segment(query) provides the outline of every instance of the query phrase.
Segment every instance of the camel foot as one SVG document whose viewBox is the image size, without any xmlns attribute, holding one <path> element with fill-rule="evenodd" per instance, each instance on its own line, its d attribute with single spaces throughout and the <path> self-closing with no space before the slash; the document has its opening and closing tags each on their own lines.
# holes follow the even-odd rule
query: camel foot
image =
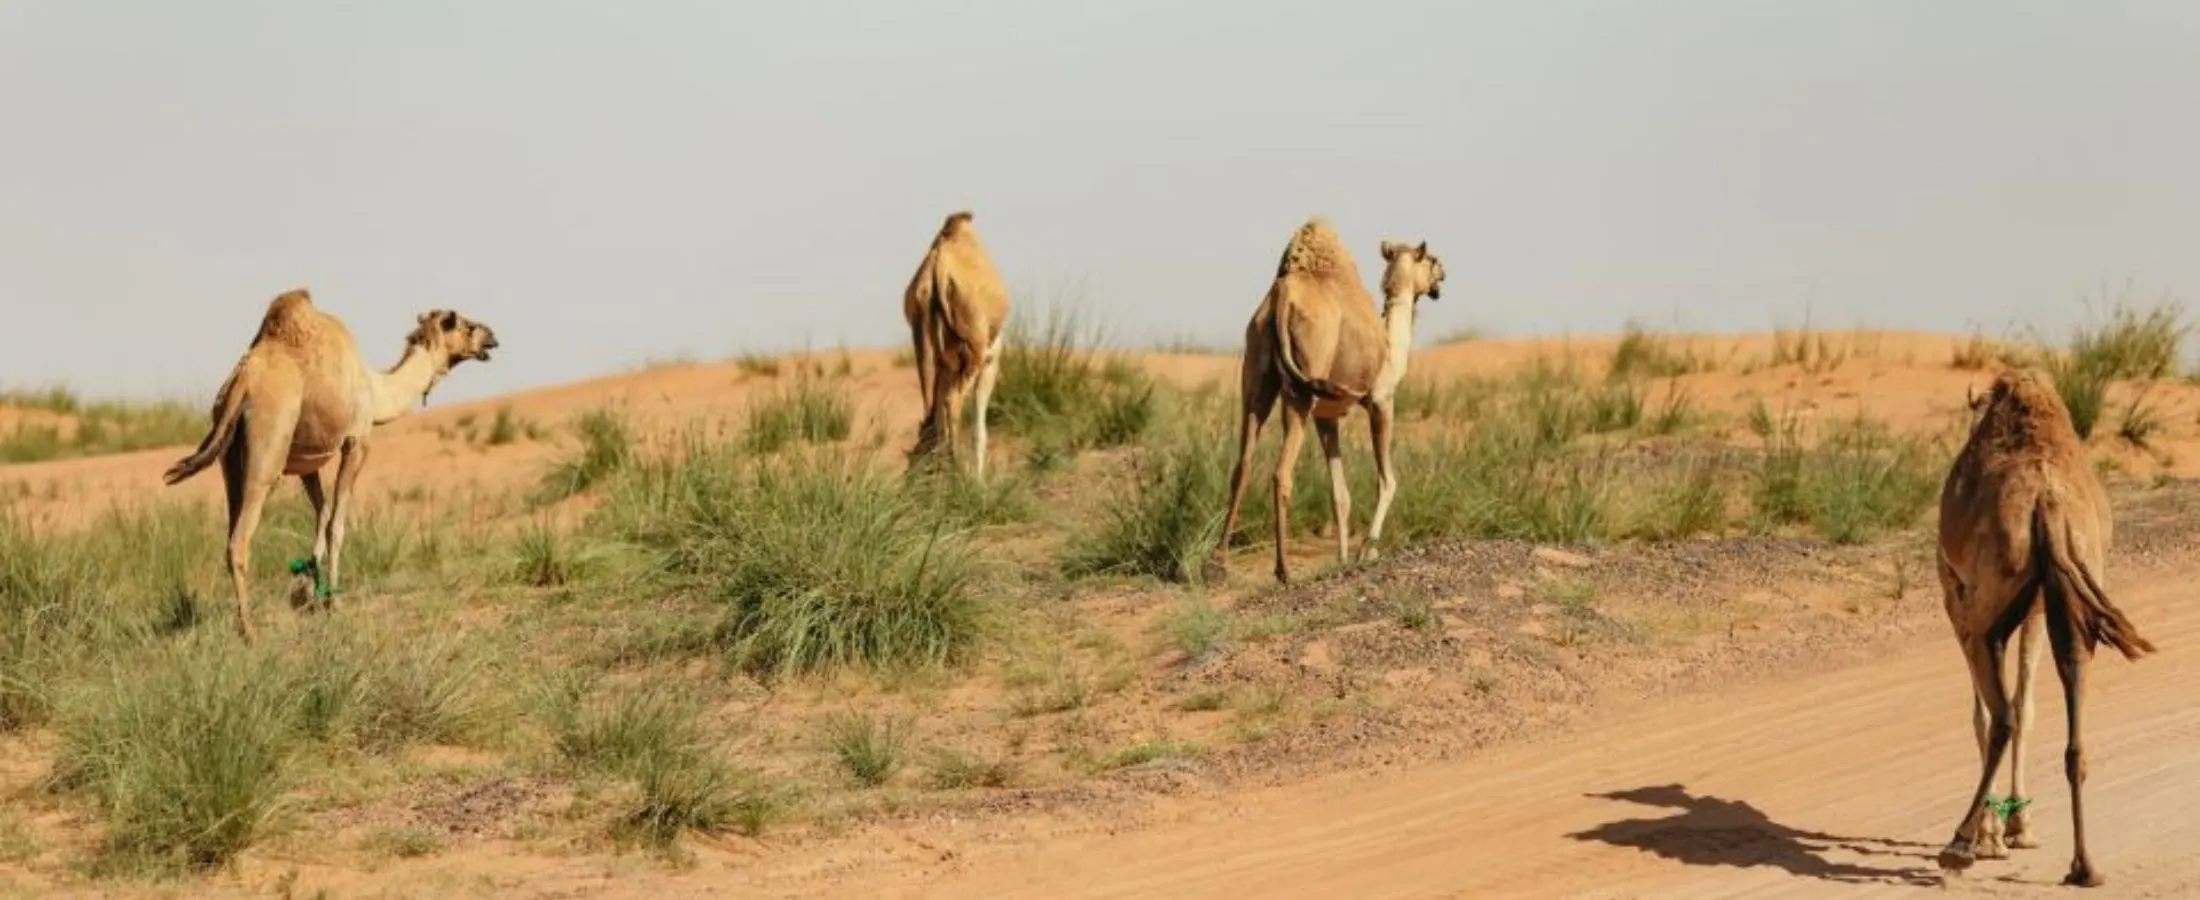
<svg viewBox="0 0 2200 900">
<path fill-rule="evenodd" d="M 1275 569 L 1274 574 L 1276 582 L 1280 585 L 1287 585 L 1291 583 L 1288 571 L 1285 567 L 1280 566 Z"/>
<path fill-rule="evenodd" d="M 304 612 L 314 605 L 314 581 L 310 575 L 297 575 L 292 577 L 287 596 L 293 611 Z"/>
<path fill-rule="evenodd" d="M 1971 867 L 1975 862 L 1975 858 L 1971 850 L 1958 841 L 1951 843 L 1940 851 L 1937 859 L 1939 866 L 1942 870 L 1952 874 L 1959 874 Z"/>
<path fill-rule="evenodd" d="M 1200 572 L 1202 581 L 1207 584 L 1214 585 L 1220 585 L 1228 582 L 1228 571 L 1226 563 L 1217 559 L 1209 559 L 1203 565 Z"/>
<path fill-rule="evenodd" d="M 1983 834 L 1976 843 L 1974 853 L 1977 859 L 1997 860 L 2008 858 L 2008 848 L 2000 835 L 1990 834 Z"/>
<path fill-rule="evenodd" d="M 2072 869 L 2063 881 L 2064 885 L 2091 888 L 2105 885 L 2105 879 L 2088 865 L 2074 864 Z"/>
<path fill-rule="evenodd" d="M 2021 810 L 2009 817 L 2005 830 L 2005 845 L 2012 849 L 2035 849 L 2041 846 L 2031 821 L 2028 810 Z"/>
<path fill-rule="evenodd" d="M 1380 556 L 1380 551 L 1374 544 L 1368 544 L 1363 546 L 1359 559 L 1362 564 L 1372 563 L 1378 560 Z"/>
</svg>

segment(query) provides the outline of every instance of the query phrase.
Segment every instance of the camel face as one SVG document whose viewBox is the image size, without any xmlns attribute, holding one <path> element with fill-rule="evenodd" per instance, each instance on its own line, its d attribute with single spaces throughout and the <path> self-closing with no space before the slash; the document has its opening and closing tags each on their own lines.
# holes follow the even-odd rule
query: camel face
<svg viewBox="0 0 2200 900">
<path fill-rule="evenodd" d="M 447 367 L 467 360 L 490 361 L 490 351 L 500 346 L 492 328 L 483 323 L 471 320 L 453 310 L 432 310 L 420 315 L 417 337 L 426 347 L 440 355 Z"/>
<path fill-rule="evenodd" d="M 1382 255 L 1388 264 L 1384 280 L 1385 292 L 1389 295 L 1407 294 L 1417 299 L 1423 295 L 1432 300 L 1440 300 L 1441 288 L 1445 273 L 1441 260 L 1428 250 L 1426 241 L 1414 246 L 1386 241 L 1381 246 Z"/>
</svg>

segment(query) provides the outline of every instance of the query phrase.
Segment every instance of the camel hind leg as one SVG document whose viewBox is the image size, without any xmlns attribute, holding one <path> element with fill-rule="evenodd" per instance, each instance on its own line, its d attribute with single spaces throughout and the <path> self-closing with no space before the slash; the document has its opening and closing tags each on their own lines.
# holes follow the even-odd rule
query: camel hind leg
<svg viewBox="0 0 2200 900">
<path fill-rule="evenodd" d="M 1206 567 L 1205 576 L 1208 581 L 1219 582 L 1226 577 L 1230 541 L 1236 530 L 1242 502 L 1259 436 L 1274 408 L 1278 391 L 1276 381 L 1249 359 L 1241 376 L 1242 398 L 1241 432 L 1238 457 L 1232 473 L 1225 517 L 1213 556 Z"/>
<path fill-rule="evenodd" d="M 2006 614 L 1982 633 L 1963 641 L 1963 649 L 1979 702 L 1984 706 L 1987 720 L 1980 777 L 1952 839 L 1938 856 L 1939 865 L 1947 871 L 1961 871 L 1970 867 L 1976 859 L 1983 823 L 1987 816 L 1985 802 L 2009 744 L 2013 717 L 2002 676 L 2007 640 L 2017 625 Z M 2013 602 L 2027 605 L 2035 601 L 2028 590 Z"/>
<path fill-rule="evenodd" d="M 2042 640 L 2044 619 L 2038 615 L 2027 618 L 2020 631 L 2016 678 L 2011 695 L 2014 715 L 2009 754 L 2011 773 L 2009 798 L 2014 808 L 2005 822 L 2005 847 L 2012 849 L 2034 849 L 2040 846 L 2037 829 L 2032 821 L 2026 782 L 2026 742 L 2036 715 L 2035 688 L 2038 667 L 2047 642 Z"/>
<path fill-rule="evenodd" d="M 234 590 L 239 634 L 249 643 L 256 639 L 250 616 L 251 599 L 250 572 L 251 544 L 269 495 L 281 476 L 298 414 L 293 410 L 260 415 L 247 414 L 238 426 L 244 433 L 232 440 L 230 452 L 240 458 L 224 466 L 225 475 L 234 469 L 238 474 L 230 493 L 236 498 L 228 537 L 227 560 Z"/>
<path fill-rule="evenodd" d="M 2074 886 L 2093 887 L 2106 883 L 2091 861 L 2086 842 L 2083 787 L 2088 775 L 2088 765 L 2083 740 L 2083 709 L 2085 702 L 2085 674 L 2092 652 L 2072 621 L 2067 604 L 2060 597 L 2049 596 L 2046 605 L 2046 625 L 2058 676 L 2064 689 L 2067 720 L 2067 739 L 2065 757 L 2065 772 L 2069 787 L 2072 822 L 2073 860 L 2063 883 Z"/>
</svg>

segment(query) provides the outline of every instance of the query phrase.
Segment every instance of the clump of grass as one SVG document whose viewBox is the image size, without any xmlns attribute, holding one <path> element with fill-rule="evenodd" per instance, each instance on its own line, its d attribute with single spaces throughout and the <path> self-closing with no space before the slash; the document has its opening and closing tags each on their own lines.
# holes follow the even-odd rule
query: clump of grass
<svg viewBox="0 0 2200 900">
<path fill-rule="evenodd" d="M 2158 411 L 2147 399 L 2148 390 L 2143 388 L 2135 394 L 2124 408 L 2117 432 L 2119 438 L 2133 446 L 2143 449 L 2149 447 L 2154 436 L 2161 430 L 2163 423 Z"/>
<path fill-rule="evenodd" d="M 670 844 L 683 831 L 713 832 L 733 828 L 753 833 L 766 825 L 779 806 L 779 799 L 715 758 L 701 723 L 701 702 L 670 683 L 652 683 L 612 694 L 592 696 L 585 683 L 569 682 L 555 686 L 549 700 L 553 746 L 563 764 L 577 772 L 623 778 L 637 785 L 639 796 L 613 826 L 615 833 L 661 846 Z"/>
<path fill-rule="evenodd" d="M 1677 471 L 1668 474 L 1637 495 L 1644 499 L 1627 521 L 1625 536 L 1658 541 L 1675 540 L 1701 534 L 1717 532 L 1727 522 L 1727 493 L 1720 476 L 1722 465 L 1718 458 L 1701 454 L 1691 454 L 1684 458 Z"/>
<path fill-rule="evenodd" d="M 1846 341 L 1837 341 L 1824 332 L 1812 330 L 1807 323 L 1803 329 L 1794 331 L 1783 329 L 1774 329 L 1771 366 L 1795 365 L 1807 373 L 1815 374 L 1833 370 L 1845 363 L 1852 353 Z"/>
<path fill-rule="evenodd" d="M 1792 422 L 1777 432 L 1753 476 L 1752 499 L 1755 514 L 1764 522 L 1776 524 L 1806 524 L 1835 543 L 1856 543 L 1911 523 L 1931 502 L 1938 487 L 1938 461 L 1919 440 L 1895 437 L 1883 427 L 1859 418 L 1840 426 L 1814 446 L 1804 446 Z"/>
<path fill-rule="evenodd" d="M 829 717 L 825 724 L 825 742 L 844 771 L 859 785 L 867 788 L 883 785 L 903 766 L 908 739 L 908 722 L 902 719 L 884 718 L 868 713 L 846 713 Z"/>
<path fill-rule="evenodd" d="M 2080 370 L 2098 373 L 2105 379 L 2159 379 L 2175 376 L 2181 357 L 2181 344 L 2193 327 L 2184 320 L 2181 305 L 2169 301 L 2142 311 L 2120 302 L 2111 310 L 2107 321 L 2091 328 L 2080 328 L 2073 334 L 2069 349 L 2074 365 Z"/>
<path fill-rule="evenodd" d="M 1690 349 L 1669 338 L 1648 333 L 1638 323 L 1630 322 L 1624 326 L 1622 338 L 1613 353 L 1608 371 L 1609 379 L 1623 380 L 1642 376 L 1668 378 L 1700 371 L 1708 368 L 1707 362 Z"/>
<path fill-rule="evenodd" d="M 1642 423 L 1642 433 L 1654 436 L 1670 436 L 1678 434 L 1697 422 L 1699 415 L 1691 395 L 1676 382 L 1669 385 L 1664 401 Z"/>
<path fill-rule="evenodd" d="M 517 414 L 509 404 L 502 404 L 496 409 L 482 442 L 489 446 L 501 446 L 514 443 L 523 437 L 529 440 L 540 440 L 543 435 L 542 427 L 535 420 Z"/>
<path fill-rule="evenodd" d="M 745 438 L 750 450 L 761 453 L 772 453 L 796 443 L 820 444 L 844 441 L 850 434 L 852 417 L 850 400 L 845 390 L 835 384 L 805 376 L 775 395 L 749 408 Z"/>
<path fill-rule="evenodd" d="M 1158 418 L 1158 387 L 1140 369 L 1121 363 L 1102 365 L 1095 357 L 1102 340 L 1099 329 L 1088 327 L 1072 308 L 1055 305 L 1035 333 L 1027 319 L 1014 319 L 1009 326 L 988 422 L 1029 442 L 1030 450 L 1044 460 L 1073 455 L 1084 450 L 1125 445 L 1145 434 Z"/>
<path fill-rule="evenodd" d="M 624 416 L 606 407 L 584 412 L 576 421 L 576 430 L 582 444 L 578 454 L 559 463 L 543 478 L 534 495 L 537 503 L 553 503 L 584 492 L 634 463 L 636 457 L 632 433 Z"/>
<path fill-rule="evenodd" d="M 977 645 L 986 611 L 975 590 L 979 572 L 975 552 L 948 519 L 850 452 L 823 453 L 804 459 L 753 456 L 736 447 L 698 445 L 681 455 L 644 466 L 609 497 L 604 514 L 626 539 L 661 554 L 670 586 L 688 595 L 718 601 L 728 610 L 727 637 L 734 662 L 753 673 L 778 675 L 852 666 L 903 668 L 958 663 Z"/>
<path fill-rule="evenodd" d="M 1216 607 L 1204 595 L 1185 600 L 1172 610 L 1160 623 L 1160 630 L 1169 647 L 1179 653 L 1185 662 L 1195 664 L 1209 660 L 1223 649 L 1231 632 L 1231 622 L 1226 612 Z"/>
<path fill-rule="evenodd" d="M 379 829 L 369 834 L 363 843 L 370 852 L 397 858 L 419 858 L 433 855 L 441 851 L 444 845 L 441 835 L 430 829 L 414 826 L 402 826 Z"/>
<path fill-rule="evenodd" d="M 781 360 L 776 357 L 758 353 L 751 352 L 739 355 L 735 360 L 738 370 L 745 375 L 766 378 L 772 378 L 780 374 L 782 367 Z"/>
<path fill-rule="evenodd" d="M 1195 742 L 1167 740 L 1150 740 L 1131 745 L 1103 755 L 1093 761 L 1093 769 L 1103 772 L 1147 765 L 1163 761 L 1196 757 L 1203 752 L 1203 747 Z"/>
<path fill-rule="evenodd" d="M 1228 465 L 1223 442 L 1211 435 L 1187 434 L 1141 452 L 1133 462 L 1130 487 L 1108 494 L 1102 505 L 1102 521 L 1095 527 L 1075 537 L 1061 560 L 1064 573 L 1073 577 L 1100 575 L 1144 575 L 1175 583 L 1191 583 L 1201 578 L 1202 564 L 1219 537 L 1227 494 Z"/>
<path fill-rule="evenodd" d="M 258 840 L 287 786 L 284 767 L 299 743 L 297 723 L 286 679 L 269 652 L 244 652 L 222 641 L 188 641 L 114 666 L 71 695 L 60 724 L 55 781 L 89 795 L 104 814 L 108 863 L 124 868 L 203 869 L 221 865 Z"/>
<path fill-rule="evenodd" d="M 927 755 L 925 786 L 937 790 L 964 790 L 978 788 L 999 788 L 1011 786 L 1018 777 L 1019 767 L 1013 760 L 1003 757 L 988 757 L 963 749 L 943 746 L 933 748 Z"/>
<path fill-rule="evenodd" d="M 55 422 L 22 422 L 0 437 L 0 463 L 23 463 L 114 454 L 196 443 L 209 426 L 205 406 L 175 401 L 136 402 L 116 400 L 88 402 L 66 388 L 56 387 L 36 391 L 0 392 L 0 405 L 45 411 L 62 418 Z"/>
</svg>

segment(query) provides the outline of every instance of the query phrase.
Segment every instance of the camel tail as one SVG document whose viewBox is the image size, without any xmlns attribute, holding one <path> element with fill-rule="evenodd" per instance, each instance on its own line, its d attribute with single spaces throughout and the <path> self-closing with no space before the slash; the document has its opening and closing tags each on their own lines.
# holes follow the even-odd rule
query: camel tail
<svg viewBox="0 0 2200 900">
<path fill-rule="evenodd" d="M 2141 635 L 2131 621 L 2111 601 L 2092 572 L 2071 553 L 2063 517 L 2050 514 L 2045 502 L 2036 507 L 2033 516 L 2034 561 L 2050 616 L 2061 616 L 2090 650 L 2105 642 L 2123 654 L 2128 661 L 2156 652 L 2155 646 Z"/>
<path fill-rule="evenodd" d="M 1278 352 L 1285 375 L 1291 380 L 1324 399 L 1339 401 L 1358 401 L 1365 393 L 1351 390 L 1328 379 L 1308 376 L 1298 365 L 1292 345 L 1288 317 L 1294 308 L 1288 290 L 1279 284 L 1272 320 Z"/>
<path fill-rule="evenodd" d="M 946 293 L 948 285 L 941 271 L 943 260 L 935 247 L 930 274 L 930 296 L 925 306 L 918 363 L 929 374 L 930 392 L 926 398 L 926 415 L 919 429 L 919 451 L 926 451 L 937 444 L 942 432 L 953 424 L 942 420 L 946 413 L 946 404 L 942 401 L 949 393 L 959 390 L 968 368 L 962 348 L 950 340 L 960 334 L 953 317 L 952 305 Z M 943 359 L 953 362 L 946 373 L 932 371 L 932 365 Z M 951 377 L 953 381 L 941 383 L 941 377 Z"/>
<path fill-rule="evenodd" d="M 218 392 L 213 426 L 192 454 L 177 462 L 163 474 L 164 484 L 172 486 L 201 472 L 218 460 L 231 443 L 247 399 L 240 381 L 246 365 L 240 364 L 223 384 Z"/>
</svg>

